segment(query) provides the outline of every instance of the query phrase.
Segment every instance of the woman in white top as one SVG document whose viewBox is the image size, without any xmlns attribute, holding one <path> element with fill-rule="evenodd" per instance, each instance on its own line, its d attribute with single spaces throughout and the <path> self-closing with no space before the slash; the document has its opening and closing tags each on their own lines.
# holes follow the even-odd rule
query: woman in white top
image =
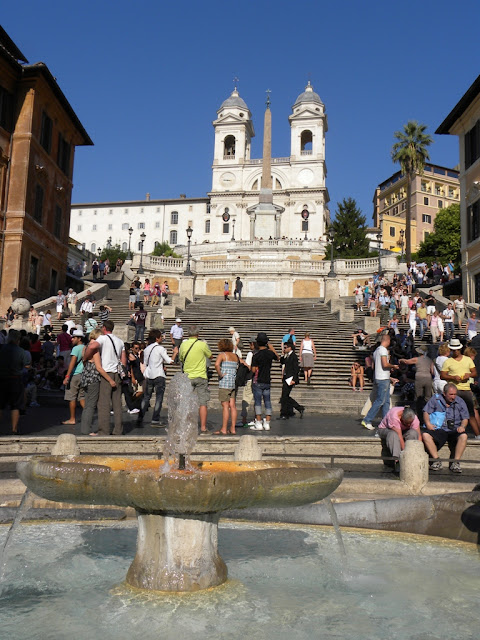
<svg viewBox="0 0 480 640">
<path fill-rule="evenodd" d="M 417 313 L 416 310 L 416 306 L 417 305 L 413 304 L 409 311 L 409 325 L 412 332 L 413 337 L 415 337 L 416 329 L 416 317 Z"/>
<path fill-rule="evenodd" d="M 310 380 L 313 370 L 314 362 L 316 359 L 316 349 L 313 341 L 310 337 L 310 333 L 306 332 L 304 338 L 301 343 L 299 355 L 304 372 L 305 382 L 310 386 Z"/>
<path fill-rule="evenodd" d="M 450 354 L 450 350 L 448 344 L 440 344 L 438 351 L 438 355 L 434 362 L 433 373 L 434 373 L 433 388 L 434 393 L 442 393 L 447 381 L 441 379 L 440 375 L 443 365 L 448 358 Z"/>
<path fill-rule="evenodd" d="M 462 329 L 462 325 L 464 321 L 465 317 L 465 301 L 462 295 L 458 295 L 460 296 L 454 301 L 453 309 L 457 316 L 458 322 L 458 327 L 461 332 Z"/>
</svg>

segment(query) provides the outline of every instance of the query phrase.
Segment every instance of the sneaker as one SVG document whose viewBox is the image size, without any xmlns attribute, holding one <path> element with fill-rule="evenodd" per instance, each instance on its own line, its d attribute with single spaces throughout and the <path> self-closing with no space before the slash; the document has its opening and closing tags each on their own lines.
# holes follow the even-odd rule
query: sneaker
<svg viewBox="0 0 480 640">
<path fill-rule="evenodd" d="M 256 421 L 254 420 L 252 421 L 247 423 L 245 426 L 251 427 L 255 425 Z"/>
<path fill-rule="evenodd" d="M 263 430 L 263 422 L 261 421 L 255 421 L 255 423 L 251 426 L 250 427 L 251 430 Z"/>
<path fill-rule="evenodd" d="M 477 435 L 473 437 L 475 438 L 473 439 L 480 440 L 480 435 Z"/>
<path fill-rule="evenodd" d="M 32 402 L 28 405 L 31 407 L 40 407 L 41 405 L 37 402 Z"/>
<path fill-rule="evenodd" d="M 438 470 L 442 469 L 442 462 L 439 460 L 433 460 L 435 461 L 431 462 L 429 466 L 431 470 Z"/>
<path fill-rule="evenodd" d="M 151 426 L 158 426 L 160 425 L 160 421 L 158 420 L 151 420 Z"/>
<path fill-rule="evenodd" d="M 460 463 L 458 461 L 454 461 L 450 463 L 449 468 L 452 473 L 455 473 L 459 474 L 463 472 L 462 471 Z"/>
<path fill-rule="evenodd" d="M 128 411 L 129 414 L 135 414 L 140 413 L 140 409 L 136 408 L 133 409 Z"/>
<path fill-rule="evenodd" d="M 375 427 L 370 423 L 368 423 L 364 420 L 362 420 L 361 425 L 365 428 L 369 430 L 375 430 Z"/>
<path fill-rule="evenodd" d="M 263 429 L 266 430 L 270 430 L 270 421 L 267 421 L 265 417 L 263 420 Z"/>
</svg>

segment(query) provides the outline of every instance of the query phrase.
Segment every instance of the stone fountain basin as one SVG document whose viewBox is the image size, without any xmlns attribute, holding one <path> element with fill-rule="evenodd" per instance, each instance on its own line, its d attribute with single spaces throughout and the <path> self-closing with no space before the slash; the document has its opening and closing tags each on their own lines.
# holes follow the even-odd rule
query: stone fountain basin
<svg viewBox="0 0 480 640">
<path fill-rule="evenodd" d="M 17 472 L 24 484 L 37 495 L 53 501 L 83 504 L 95 504 L 129 506 L 146 513 L 211 513 L 233 508 L 297 506 L 319 501 L 332 493 L 343 480 L 343 471 L 305 462 L 271 461 L 238 462 L 220 461 L 195 461 L 190 463 L 193 470 L 161 472 L 164 461 L 93 456 L 52 456 L 35 458 L 17 464 Z"/>
</svg>

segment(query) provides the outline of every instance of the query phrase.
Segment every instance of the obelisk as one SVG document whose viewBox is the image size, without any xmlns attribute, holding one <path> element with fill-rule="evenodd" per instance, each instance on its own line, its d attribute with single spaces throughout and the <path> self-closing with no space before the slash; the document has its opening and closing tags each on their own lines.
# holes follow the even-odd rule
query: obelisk
<svg viewBox="0 0 480 640">
<path fill-rule="evenodd" d="M 272 191 L 271 158 L 271 149 L 272 135 L 270 102 L 269 95 L 269 91 L 267 91 L 267 95 L 266 108 L 264 118 L 263 158 L 262 167 L 260 202 L 273 202 Z M 267 199 L 263 199 L 261 195 L 270 197 Z"/>
</svg>

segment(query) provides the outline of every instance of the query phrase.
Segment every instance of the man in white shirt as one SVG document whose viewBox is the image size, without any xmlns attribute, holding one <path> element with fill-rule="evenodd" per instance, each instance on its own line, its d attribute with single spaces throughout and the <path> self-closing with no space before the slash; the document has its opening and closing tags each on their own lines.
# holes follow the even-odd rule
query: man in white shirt
<svg viewBox="0 0 480 640">
<path fill-rule="evenodd" d="M 150 400 L 154 390 L 155 390 L 156 397 L 151 424 L 152 427 L 167 426 L 160 423 L 160 417 L 165 389 L 166 378 L 163 364 L 169 364 L 173 363 L 166 350 L 162 345 L 164 334 L 158 329 L 153 329 L 149 332 L 148 339 L 148 345 L 144 352 L 144 361 L 145 369 L 144 373 L 146 384 L 141 406 L 141 410 L 137 421 L 141 423 L 145 414 L 150 406 Z"/>
<path fill-rule="evenodd" d="M 98 417 L 98 435 L 110 435 L 110 411 L 113 407 L 114 417 L 114 426 L 113 435 L 123 435 L 121 385 L 122 378 L 119 374 L 119 363 L 126 367 L 126 355 L 123 341 L 113 334 L 114 324 L 112 320 L 105 320 L 102 329 L 102 335 L 94 341 L 90 341 L 84 355 L 84 361 L 89 360 L 96 351 L 100 352 L 102 367 L 108 375 L 115 383 L 115 388 L 103 378 L 100 379 L 100 389 L 97 407 Z"/>
<path fill-rule="evenodd" d="M 72 289 L 74 288 L 70 288 L 68 291 L 67 298 L 67 302 L 69 311 L 72 316 L 76 314 L 77 298 L 77 293 Z"/>
<path fill-rule="evenodd" d="M 376 393 L 376 397 L 370 409 L 361 424 L 366 428 L 370 430 L 375 429 L 371 422 L 376 416 L 380 407 L 382 410 L 382 416 L 384 419 L 390 408 L 390 370 L 398 369 L 398 365 L 393 365 L 389 363 L 389 355 L 388 348 L 390 345 L 390 336 L 386 334 L 382 336 L 380 345 L 374 353 L 374 386 Z"/>
<path fill-rule="evenodd" d="M 445 338 L 447 342 L 454 336 L 454 317 L 455 313 L 454 312 L 452 303 L 448 303 L 447 308 L 444 310 L 443 315 L 445 326 Z"/>
<path fill-rule="evenodd" d="M 170 335 L 172 344 L 174 348 L 172 356 L 175 362 L 178 363 L 178 356 L 180 345 L 182 344 L 184 332 L 182 326 L 182 321 L 180 318 L 176 318 L 175 323 L 170 330 Z"/>
</svg>

